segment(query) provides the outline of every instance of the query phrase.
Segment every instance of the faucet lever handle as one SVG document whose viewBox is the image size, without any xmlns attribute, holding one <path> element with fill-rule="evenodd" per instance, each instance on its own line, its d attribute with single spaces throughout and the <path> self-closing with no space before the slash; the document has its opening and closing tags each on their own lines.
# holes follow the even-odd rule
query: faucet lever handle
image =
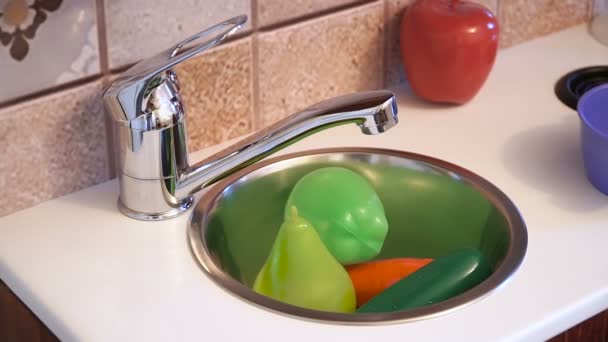
<svg viewBox="0 0 608 342">
<path fill-rule="evenodd" d="M 239 15 L 204 30 L 186 39 L 174 46 L 152 57 L 143 60 L 133 66 L 116 79 L 103 93 L 104 100 L 111 110 L 110 111 L 116 121 L 129 122 L 135 119 L 141 114 L 143 101 L 147 94 L 149 86 L 154 85 L 154 80 L 162 73 L 168 70 L 177 64 L 197 54 L 220 44 L 227 38 L 243 27 L 247 19 L 247 15 Z"/>
</svg>

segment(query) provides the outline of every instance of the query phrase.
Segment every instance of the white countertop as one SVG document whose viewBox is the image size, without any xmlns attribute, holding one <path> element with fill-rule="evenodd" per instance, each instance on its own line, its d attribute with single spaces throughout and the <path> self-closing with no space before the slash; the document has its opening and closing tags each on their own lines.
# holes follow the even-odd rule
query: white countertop
<svg viewBox="0 0 608 342">
<path fill-rule="evenodd" d="M 149 223 L 126 218 L 116 210 L 117 182 L 111 181 L 0 219 L 0 277 L 40 318 L 62 341 L 206 341 L 210 339 L 280 341 L 381 341 L 460 340 L 479 341 L 547 339 L 608 307 L 608 199 L 587 183 L 580 160 L 578 115 L 558 101 L 553 94 L 554 82 L 566 72 L 581 66 L 604 64 L 608 61 L 608 48 L 597 43 L 581 26 L 501 51 L 490 77 L 477 97 L 466 106 L 450 107 L 426 104 L 399 90 L 400 124 L 385 134 L 373 137 L 361 135 L 357 127 L 345 126 L 328 130 L 299 142 L 283 152 L 331 146 L 368 146 L 412 151 L 444 159 L 470 169 L 491 181 L 509 195 L 521 211 L 528 225 L 529 243 L 526 259 L 512 280 L 484 300 L 442 317 L 406 324 L 358 327 L 314 323 L 276 315 L 239 300 L 218 287 L 200 270 L 189 251 L 186 236 L 187 215 L 168 221 Z M 216 148 L 196 154 L 199 159 Z"/>
</svg>

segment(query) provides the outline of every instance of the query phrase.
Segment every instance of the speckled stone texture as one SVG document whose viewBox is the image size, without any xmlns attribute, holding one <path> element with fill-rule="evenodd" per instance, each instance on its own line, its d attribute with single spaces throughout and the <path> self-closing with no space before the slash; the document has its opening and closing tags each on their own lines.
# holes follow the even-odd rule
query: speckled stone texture
<svg viewBox="0 0 608 342">
<path fill-rule="evenodd" d="M 0 217 L 5 215 L 104 181 L 109 178 L 108 154 L 105 125 L 99 92 L 101 88 L 99 82 L 90 84 L 62 92 L 21 105 L 4 108 L 0 112 L 0 145 L 2 149 L 0 156 L 0 187 L 3 193 L 0 199 Z"/>
<path fill-rule="evenodd" d="M 403 65 L 400 49 L 400 24 L 402 16 L 407 7 L 412 4 L 416 0 L 386 0 L 387 12 L 386 23 L 386 50 L 385 85 L 391 87 L 406 81 L 406 77 Z M 498 0 L 480 0 L 478 1 L 473 1 L 481 4 L 487 7 L 497 16 L 498 4 Z"/>
<path fill-rule="evenodd" d="M 187 113 L 189 146 L 191 152 L 249 133 L 252 128 L 253 115 L 252 74 L 252 51 L 251 38 L 244 38 L 232 43 L 224 44 L 183 63 L 176 68 L 181 88 L 181 92 Z"/>
<path fill-rule="evenodd" d="M 226 19 L 242 14 L 250 15 L 251 8 L 250 0 L 224 0 L 220 1 L 176 0 L 169 1 L 163 0 L 105 0 L 107 36 L 110 68 L 115 68 L 153 55 L 170 47 L 188 37 Z M 243 31 L 250 27 L 250 21 L 246 27 Z"/>
<path fill-rule="evenodd" d="M 259 36 L 259 115 L 262 125 L 266 125 L 324 99 L 353 92 L 382 88 L 383 61 L 383 3 L 374 3 L 274 31 L 264 33 Z"/>
<path fill-rule="evenodd" d="M 592 0 L 500 0 L 500 9 L 501 38 L 500 43 L 501 47 L 508 47 L 538 37 L 545 35 L 576 25 L 581 24 L 590 19 Z"/>
<path fill-rule="evenodd" d="M 369 0 L 292 0 L 288 1 L 284 0 L 257 0 L 258 16 L 259 25 L 262 27 L 283 22 L 305 16 L 309 16 L 319 12 L 330 10 L 334 8 L 351 4 L 364 2 Z"/>
<path fill-rule="evenodd" d="M 402 16 L 407 7 L 412 4 L 415 0 L 386 0 L 387 2 L 386 6 L 388 7 L 386 20 L 385 24 L 386 28 L 386 52 L 385 85 L 389 87 L 405 81 L 406 77 L 401 57 L 400 48 L 400 24 Z"/>
<path fill-rule="evenodd" d="M 498 16 L 498 12 L 499 0 L 476 0 L 478 1 L 473 0 L 472 2 L 475 2 L 483 5 L 489 9 L 494 13 L 494 15 Z"/>
</svg>

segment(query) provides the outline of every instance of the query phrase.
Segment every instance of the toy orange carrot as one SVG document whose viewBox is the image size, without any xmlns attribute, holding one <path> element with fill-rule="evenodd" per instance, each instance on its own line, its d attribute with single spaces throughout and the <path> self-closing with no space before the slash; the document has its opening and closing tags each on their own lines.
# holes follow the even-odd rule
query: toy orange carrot
<svg viewBox="0 0 608 342">
<path fill-rule="evenodd" d="M 393 258 L 391 259 L 379 260 L 348 266 L 346 267 L 356 292 L 357 302 L 357 307 L 366 303 L 372 298 L 405 277 L 406 277 L 434 260 L 430 258 Z"/>
</svg>

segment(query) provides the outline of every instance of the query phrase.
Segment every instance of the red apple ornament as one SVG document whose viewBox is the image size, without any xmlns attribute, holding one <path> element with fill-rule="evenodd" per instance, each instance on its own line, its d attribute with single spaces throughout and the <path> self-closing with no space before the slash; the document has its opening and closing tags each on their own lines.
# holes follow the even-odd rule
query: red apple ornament
<svg viewBox="0 0 608 342">
<path fill-rule="evenodd" d="M 499 27 L 495 16 L 490 10 L 483 6 L 472 2 L 456 0 L 417 0 L 407 9 L 402 17 L 400 30 L 401 53 L 408 81 L 414 93 L 420 97 L 430 101 L 447 103 L 464 104 L 473 98 L 486 80 L 495 60 L 498 46 Z"/>
</svg>

